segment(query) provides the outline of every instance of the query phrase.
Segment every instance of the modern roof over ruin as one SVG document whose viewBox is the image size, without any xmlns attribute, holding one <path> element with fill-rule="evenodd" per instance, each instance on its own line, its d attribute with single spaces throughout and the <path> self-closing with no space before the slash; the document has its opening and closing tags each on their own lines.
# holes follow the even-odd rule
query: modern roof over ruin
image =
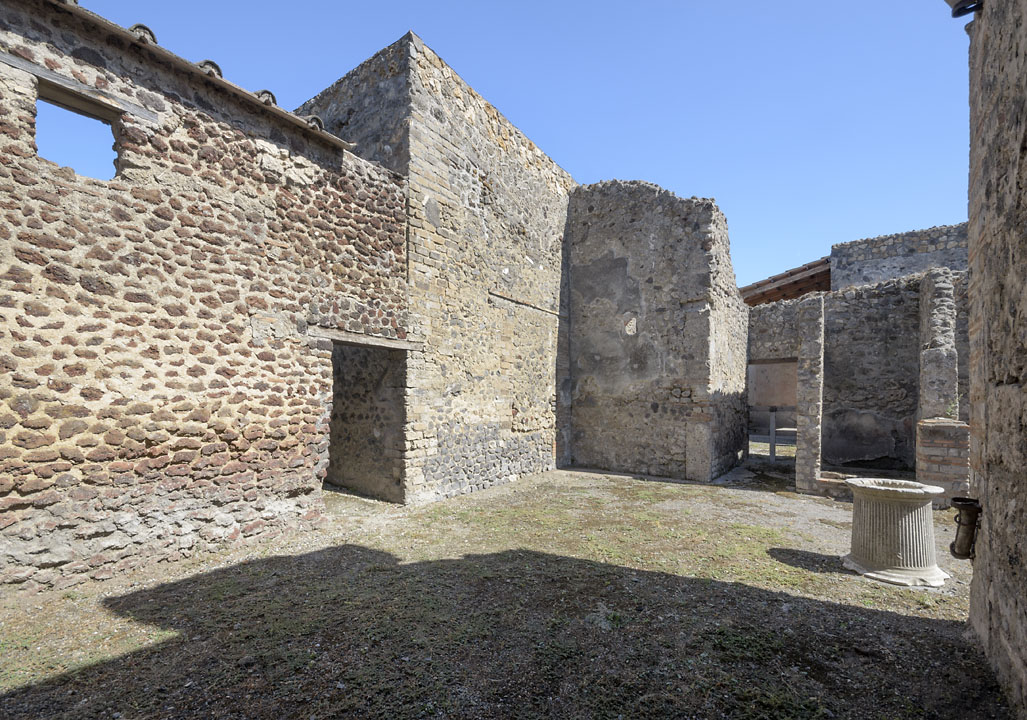
<svg viewBox="0 0 1027 720">
<path fill-rule="evenodd" d="M 794 299 L 811 292 L 831 290 L 831 274 L 830 255 L 741 288 L 740 292 L 745 303 L 751 306 L 782 300 Z"/>
</svg>

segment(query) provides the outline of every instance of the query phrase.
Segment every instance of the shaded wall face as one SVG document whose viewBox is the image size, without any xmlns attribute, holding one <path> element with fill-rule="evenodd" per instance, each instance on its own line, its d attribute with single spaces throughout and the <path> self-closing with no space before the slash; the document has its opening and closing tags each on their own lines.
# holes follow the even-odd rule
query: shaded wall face
<svg viewBox="0 0 1027 720">
<path fill-rule="evenodd" d="M 299 115 L 316 115 L 324 121 L 326 130 L 352 143 L 356 154 L 404 175 L 409 171 L 410 107 L 410 67 L 409 46 L 401 41 L 384 49 L 351 71 L 346 76 L 300 106 L 295 112 Z"/>
<path fill-rule="evenodd" d="M 797 361 L 790 361 L 749 364 L 748 369 L 749 431 L 758 434 L 767 434 L 770 428 L 771 416 L 770 407 L 775 407 L 775 428 L 794 428 L 796 420 L 795 408 L 797 404 Z"/>
<path fill-rule="evenodd" d="M 375 498 L 396 502 L 403 502 L 403 471 L 405 416 L 404 400 L 405 380 L 405 353 L 401 351 L 336 344 L 332 352 L 333 380 L 333 397 L 330 427 L 329 463 L 325 481 L 329 484 L 350 489 Z"/>
<path fill-rule="evenodd" d="M 411 169 L 410 173 L 411 249 L 417 260 L 411 265 L 412 304 L 418 311 L 418 330 L 427 341 L 423 361 L 412 369 L 412 384 L 424 410 L 419 416 L 432 443 L 424 456 L 422 484 L 411 491 L 423 497 L 444 497 L 555 467 L 556 396 L 564 226 L 573 179 L 454 73 L 437 55 L 415 38 L 412 49 Z"/>
<path fill-rule="evenodd" d="M 747 410 L 745 397 L 747 364 L 747 340 L 749 307 L 744 303 L 738 290 L 731 262 L 727 223 L 723 215 L 718 210 L 711 225 L 711 241 L 708 245 L 711 266 L 710 285 L 711 297 L 709 366 L 710 370 L 710 393 L 713 411 L 712 445 L 710 477 L 715 477 L 735 466 L 742 458 L 743 451 L 747 446 Z"/>
<path fill-rule="evenodd" d="M 568 220 L 570 292 L 571 454 L 575 465 L 702 480 L 710 480 L 722 455 L 739 450 L 745 422 L 738 419 L 739 430 L 729 428 L 732 438 L 724 442 L 719 436 L 721 419 L 744 411 L 745 311 L 725 301 L 712 266 L 715 249 L 728 244 L 722 216 L 711 201 L 685 200 L 650 184 L 612 182 L 578 188 L 572 195 Z M 712 316 L 737 312 L 736 322 L 726 322 L 723 328 L 739 337 L 722 338 L 722 361 L 711 359 Z M 713 387 L 714 366 L 720 387 Z M 723 454 L 723 446 L 738 444 Z"/>
<path fill-rule="evenodd" d="M 912 467 L 915 462 L 915 426 L 918 404 L 920 338 L 919 277 L 825 294 L 825 327 L 823 421 L 823 460 L 831 464 L 880 464 L 886 467 Z"/>
<path fill-rule="evenodd" d="M 203 81 L 170 72 L 141 51 L 116 48 L 65 13 L 40 14 L 46 4 L 6 2 L 0 42 L 26 61 L 138 105 L 157 118 L 153 122 L 128 112 L 116 126 L 121 173 L 111 182 L 86 179 L 37 157 L 33 146 L 36 77 L 0 63 L 0 121 L 5 143 L 0 165 L 0 293 L 5 321 L 0 328 L 0 577 L 7 581 L 60 585 L 157 559 L 174 559 L 207 544 L 251 536 L 316 515 L 328 453 L 328 411 L 332 393 L 331 343 L 306 336 L 309 324 L 387 337 L 401 337 L 406 325 L 402 186 L 383 172 L 214 91 Z"/>
<path fill-rule="evenodd" d="M 770 405 L 795 407 L 797 403 L 797 356 L 799 347 L 798 310 L 799 299 L 762 304 L 749 308 L 748 331 L 748 381 L 747 394 L 749 409 L 748 427 L 752 433 L 763 434 L 769 432 L 770 412 L 758 409 Z M 777 411 L 776 422 L 778 427 L 796 427 L 795 410 Z"/>
<path fill-rule="evenodd" d="M 885 467 L 912 467 L 915 462 L 915 439 L 919 386 L 920 350 L 919 275 L 895 281 L 824 294 L 825 322 L 824 351 L 824 385 L 822 401 L 822 460 L 830 464 L 879 465 Z M 805 329 L 798 320 L 797 309 L 802 299 L 765 304 L 751 308 L 749 326 L 749 363 L 795 358 Z M 750 418 L 764 427 L 763 417 L 756 415 Z M 750 393 L 749 405 L 757 404 Z"/>
<path fill-rule="evenodd" d="M 971 129 L 970 183 L 970 234 L 971 432 L 970 453 L 972 490 L 985 508 L 977 544 L 971 598 L 971 621 L 1020 712 L 1027 712 L 1027 545 L 1027 431 L 1027 292 L 1027 237 L 1022 230 L 1027 222 L 1027 107 L 1023 78 L 1027 75 L 1027 0 L 985 3 L 971 26 L 970 81 Z"/>
<path fill-rule="evenodd" d="M 954 282 L 956 313 L 955 341 L 958 358 L 958 419 L 964 422 L 969 422 L 970 416 L 970 353 L 969 330 L 969 282 L 968 273 L 962 272 L 955 275 Z"/>
<path fill-rule="evenodd" d="M 945 267 L 960 271 L 968 268 L 967 222 L 957 225 L 945 226 L 834 245 L 831 254 L 831 290 L 838 290 L 848 287 L 875 284 L 922 272 L 933 267 Z"/>
<path fill-rule="evenodd" d="M 759 406 L 794 406 L 796 399 L 796 372 L 795 361 L 749 365 L 748 371 L 749 395 L 752 404 Z"/>
<path fill-rule="evenodd" d="M 555 466 L 557 365 L 561 325 L 560 299 L 567 196 L 574 181 L 462 80 L 416 37 L 408 34 L 304 107 L 323 114 L 330 127 L 348 117 L 345 127 L 361 141 L 358 150 L 380 158 L 385 144 L 392 145 L 397 127 L 406 129 L 402 142 L 408 146 L 406 167 L 392 166 L 409 173 L 411 339 L 424 342 L 423 351 L 411 353 L 408 364 L 410 424 L 417 428 L 408 439 L 407 497 L 416 501 L 450 496 Z M 402 103 L 394 90 L 402 84 L 408 89 Z M 361 97 L 366 91 L 375 101 L 370 104 Z M 375 105 L 375 113 L 361 110 Z"/>
</svg>

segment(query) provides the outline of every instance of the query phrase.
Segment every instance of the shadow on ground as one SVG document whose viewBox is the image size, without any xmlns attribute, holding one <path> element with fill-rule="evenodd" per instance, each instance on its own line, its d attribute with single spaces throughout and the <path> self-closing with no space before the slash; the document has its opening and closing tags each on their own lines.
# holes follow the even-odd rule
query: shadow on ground
<svg viewBox="0 0 1027 720">
<path fill-rule="evenodd" d="M 841 556 L 835 555 L 830 555 L 797 549 L 787 548 L 770 548 L 766 553 L 779 562 L 815 573 L 856 575 L 856 573 L 844 567 Z"/>
<path fill-rule="evenodd" d="M 7 718 L 412 718 L 983 718 L 1007 716 L 983 657 L 963 639 L 964 625 L 806 599 L 741 585 L 649 572 L 529 551 L 517 551 L 401 565 L 392 555 L 358 546 L 340 546 L 317 552 L 252 561 L 104 601 L 117 614 L 174 632 L 166 640 L 149 648 L 0 696 L 0 716 Z"/>
</svg>

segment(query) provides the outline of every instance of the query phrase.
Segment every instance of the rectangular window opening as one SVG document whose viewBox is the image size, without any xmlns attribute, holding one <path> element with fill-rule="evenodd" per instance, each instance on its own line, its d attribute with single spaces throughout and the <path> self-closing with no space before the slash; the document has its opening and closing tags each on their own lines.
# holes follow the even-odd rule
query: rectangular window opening
<svg viewBox="0 0 1027 720">
<path fill-rule="evenodd" d="M 37 99 L 36 140 L 38 156 L 74 170 L 76 174 L 102 180 L 110 180 L 116 176 L 118 156 L 113 126 L 109 121 L 66 107 L 41 96 Z"/>
</svg>

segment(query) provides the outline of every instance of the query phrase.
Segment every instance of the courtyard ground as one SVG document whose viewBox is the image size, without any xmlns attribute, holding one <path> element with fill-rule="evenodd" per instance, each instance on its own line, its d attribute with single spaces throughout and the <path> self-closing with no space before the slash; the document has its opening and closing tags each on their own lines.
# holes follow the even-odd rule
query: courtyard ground
<svg viewBox="0 0 1027 720">
<path fill-rule="evenodd" d="M 739 471 L 717 485 L 680 484 L 600 473 L 557 471 L 425 507 L 401 507 L 328 492 L 328 516 L 322 528 L 196 558 L 62 591 L 25 596 L 5 587 L 0 607 L 0 717 L 9 718 L 593 718 L 1005 718 L 1007 711 L 985 661 L 966 633 L 970 564 L 949 557 L 953 511 L 936 512 L 939 562 L 954 577 L 938 592 L 885 586 L 846 572 L 839 561 L 849 541 L 851 504 L 790 493 L 780 480 Z"/>
</svg>

